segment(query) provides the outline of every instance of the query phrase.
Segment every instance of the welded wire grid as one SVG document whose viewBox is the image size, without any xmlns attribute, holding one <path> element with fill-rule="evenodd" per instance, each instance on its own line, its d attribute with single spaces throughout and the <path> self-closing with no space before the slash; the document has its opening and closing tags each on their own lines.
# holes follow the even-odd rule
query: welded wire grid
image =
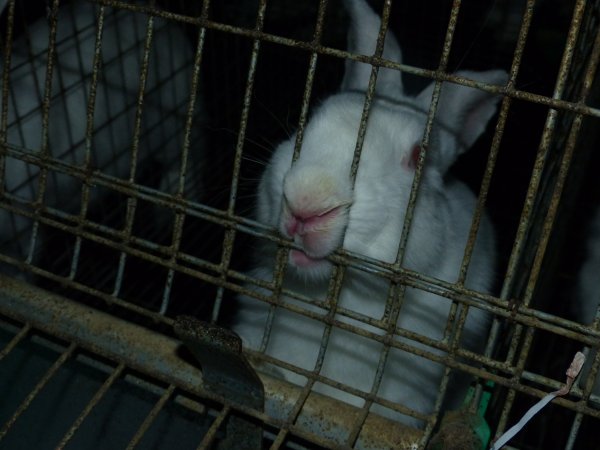
<svg viewBox="0 0 600 450">
<path fill-rule="evenodd" d="M 588 328 L 531 305 L 571 160 L 579 143 L 579 130 L 585 117 L 598 121 L 600 110 L 588 105 L 600 53 L 599 2 L 576 1 L 555 87 L 551 97 L 517 88 L 517 80 L 537 2 L 528 0 L 524 6 L 507 86 L 493 86 L 449 75 L 449 57 L 461 9 L 461 1 L 453 2 L 440 58 L 434 70 L 380 59 L 392 4 L 385 2 L 380 12 L 383 18 L 375 56 L 354 55 L 322 43 L 326 14 L 339 5 L 319 0 L 312 39 L 301 41 L 263 31 L 269 2 L 259 1 L 252 27 L 240 27 L 211 19 L 211 2 L 207 1 L 192 15 L 161 5 L 98 1 L 94 65 L 89 91 L 86 143 L 86 162 L 90 157 L 94 102 L 98 79 L 103 21 L 115 8 L 144 16 L 148 24 L 140 40 L 143 52 L 132 153 L 136 158 L 144 104 L 144 93 L 155 21 L 159 18 L 187 27 L 195 49 L 189 77 L 190 94 L 183 118 L 180 177 L 170 194 L 138 181 L 134 162 L 127 179 L 119 179 L 98 171 L 90 171 L 88 163 L 79 166 L 56 159 L 49 149 L 50 97 L 56 60 L 53 56 L 59 1 L 52 2 L 48 16 L 50 41 L 41 102 L 44 135 L 40 149 L 23 149 L 4 141 L 0 159 L 2 170 L 8 157 L 39 167 L 37 198 L 28 203 L 10 194 L 0 182 L 1 208 L 30 220 L 28 250 L 16 256 L 0 253 L 0 260 L 29 274 L 28 281 L 64 286 L 87 302 L 95 298 L 111 308 L 114 314 L 131 312 L 169 331 L 177 309 L 175 291 L 179 277 L 186 276 L 216 289 L 203 291 L 214 295 L 214 306 L 208 309 L 208 319 L 218 321 L 221 308 L 234 293 L 243 293 L 278 308 L 284 308 L 327 323 L 319 359 L 321 363 L 332 327 L 342 328 L 384 344 L 376 382 L 368 395 L 320 376 L 318 363 L 313 371 L 302 370 L 258 352 L 249 352 L 256 360 L 306 376 L 307 382 L 294 399 L 293 405 L 276 420 L 267 414 L 212 396 L 200 387 L 162 379 L 156 403 L 132 434 L 131 447 L 142 437 L 162 408 L 173 401 L 179 390 L 187 390 L 221 405 L 208 407 L 211 420 L 198 448 L 208 448 L 232 411 L 241 411 L 264 423 L 273 436 L 272 448 L 280 448 L 296 436 L 324 447 L 332 445 L 331 436 L 319 437 L 302 426 L 301 416 L 309 407 L 313 384 L 326 383 L 367 400 L 358 414 L 350 414 L 341 443 L 352 447 L 367 427 L 369 409 L 374 402 L 425 421 L 425 429 L 411 437 L 422 445 L 433 435 L 451 369 L 456 369 L 509 388 L 499 391 L 501 407 L 495 428 L 496 436 L 509 426 L 514 402 L 520 396 L 538 398 L 562 385 L 562 374 L 551 376 L 526 369 L 535 332 L 546 332 L 592 346 L 600 335 L 598 327 Z M 455 283 L 444 282 L 401 268 L 424 159 L 420 156 L 396 263 L 387 264 L 341 250 L 331 258 L 337 265 L 325 303 L 283 289 L 284 262 L 291 244 L 266 227 L 239 214 L 239 185 L 247 141 L 247 127 L 251 118 L 258 63 L 267 44 L 307 52 L 308 60 L 305 85 L 297 126 L 295 157 L 300 153 L 319 61 L 327 57 L 352 59 L 373 64 L 351 174 L 356 174 L 379 66 L 435 80 L 434 98 L 429 113 L 422 148 L 427 147 L 442 81 L 450 81 L 503 95 L 459 279 Z M 484 209 L 512 105 L 523 100 L 549 108 L 499 297 L 468 290 L 464 284 L 481 214 Z M 220 206 L 205 198 L 190 198 L 185 195 L 186 177 L 190 177 L 190 152 L 196 151 L 191 137 L 196 123 L 204 55 L 208 33 L 226 33 L 248 40 L 250 51 L 233 154 L 227 171 L 231 181 L 225 201 Z M 446 365 L 447 369 L 439 391 L 435 414 L 430 418 L 376 396 L 389 349 L 401 349 Z M 406 287 L 420 288 L 454 301 L 447 325 L 447 340 L 438 342 L 395 327 Z M 347 265 L 385 277 L 391 282 L 384 319 L 368 318 L 337 306 L 337 297 Z M 252 279 L 234 267 L 236 241 L 246 236 L 270 240 L 280 245 L 274 279 L 270 282 Z M 459 338 L 467 313 L 459 304 L 491 311 L 495 319 L 485 352 L 482 356 L 459 347 Z M 116 381 L 122 379 L 131 367 L 151 378 L 157 374 L 119 354 L 111 364 L 105 381 L 61 439 L 65 445 Z M 82 192 L 79 212 L 44 203 L 46 177 L 61 173 L 79 180 Z M 113 194 L 122 203 L 124 218 L 117 226 L 89 219 L 89 191 L 93 185 Z M 592 378 L 583 389 L 575 388 L 572 396 L 554 402 L 575 413 L 566 447 L 572 449 L 583 417 L 600 418 L 600 412 L 590 404 Z M 0 432 L 2 438 L 66 361 L 76 358 L 82 344 L 62 342 L 60 355 Z M 10 73 L 16 2 L 8 2 L 6 22 L 1 125 L 5 137 L 8 125 Z M 141 204 L 155 205 L 173 217 L 165 238 L 136 232 L 136 216 Z M 84 266 L 81 249 L 88 245 L 106 249 L 115 256 L 114 267 L 99 276 L 104 282 L 95 284 L 80 274 Z M 62 272 L 38 257 L 49 244 L 38 239 L 41 229 L 54 229 L 73 240 L 61 257 L 66 257 L 68 270 Z M 124 292 L 133 278 L 126 270 L 137 260 L 154 269 L 160 281 L 157 295 L 156 285 L 133 296 Z M 217 257 L 209 257 L 188 244 L 190 224 L 204 224 L 219 237 Z M 4 360 L 40 327 L 2 311 L 13 320 L 6 322 L 14 335 L 1 352 Z M 382 336 L 349 324 L 341 318 L 350 318 L 386 331 Z M 452 354 L 452 359 L 424 349 L 422 344 Z M 244 286 L 266 287 L 268 295 L 258 293 Z M 83 348 L 110 357 L 89 342 Z M 600 357 L 596 356 L 591 372 L 594 377 L 600 365 Z M 62 335 L 57 329 L 43 329 L 46 333 Z M 145 294 L 159 300 L 144 303 Z M 284 296 L 302 303 L 285 303 Z M 265 346 L 269 336 L 270 328 L 265 329 Z"/>
<path fill-rule="evenodd" d="M 33 356 L 36 363 L 47 369 L 42 378 L 22 380 L 17 392 L 3 376 L 5 384 L 3 398 L 7 401 L 14 401 L 23 390 L 28 389 L 27 395 L 9 418 L 3 417 L 3 424 L 0 434 L 7 448 L 34 445 L 38 448 L 100 448 L 134 448 L 140 445 L 158 445 L 167 448 L 206 448 L 214 437 L 214 431 L 230 411 L 228 407 L 220 409 L 218 403 L 206 403 L 181 392 L 168 382 L 160 383 L 156 377 L 156 373 L 143 375 L 126 367 L 124 363 L 100 359 L 97 352 L 86 352 L 79 344 L 57 340 L 26 325 L 4 320 L 0 322 L 4 345 L 0 358 L 7 363 L 17 363 Z M 30 431 L 20 426 L 19 418 L 24 415 L 25 423 L 40 409 L 43 415 L 37 419 L 52 426 L 34 440 L 22 437 Z M 56 413 L 59 420 L 50 420 L 43 416 Z M 79 377 L 75 387 L 68 387 L 75 375 Z M 140 412 L 128 410 L 132 404 L 140 408 Z M 104 430 L 97 430 L 98 423 L 103 423 Z M 154 433 L 148 431 L 152 426 L 156 427 Z"/>
</svg>

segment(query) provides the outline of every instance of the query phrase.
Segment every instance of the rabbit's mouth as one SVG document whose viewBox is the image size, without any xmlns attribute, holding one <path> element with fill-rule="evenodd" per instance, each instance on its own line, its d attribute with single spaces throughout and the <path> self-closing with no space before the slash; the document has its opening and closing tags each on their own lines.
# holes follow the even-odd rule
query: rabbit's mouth
<svg viewBox="0 0 600 450">
<path fill-rule="evenodd" d="M 289 256 L 290 263 L 299 268 L 314 268 L 319 265 L 326 264 L 326 260 L 323 258 L 315 258 L 311 257 L 301 250 L 291 249 Z"/>
<path fill-rule="evenodd" d="M 302 248 L 298 249 L 291 249 L 289 255 L 289 264 L 300 269 L 305 268 L 315 269 L 321 266 L 328 267 L 332 264 L 324 259 L 340 246 L 347 214 L 346 205 L 341 205 L 315 213 L 293 213 L 285 207 L 280 226 L 280 230 L 284 236 L 293 238 L 294 242 Z"/>
<path fill-rule="evenodd" d="M 325 258 L 327 256 L 319 257 L 311 256 L 303 251 L 304 250 L 291 249 L 289 253 L 288 262 L 290 268 L 292 268 L 296 275 L 307 281 L 318 281 L 326 279 L 330 276 L 333 264 Z"/>
</svg>

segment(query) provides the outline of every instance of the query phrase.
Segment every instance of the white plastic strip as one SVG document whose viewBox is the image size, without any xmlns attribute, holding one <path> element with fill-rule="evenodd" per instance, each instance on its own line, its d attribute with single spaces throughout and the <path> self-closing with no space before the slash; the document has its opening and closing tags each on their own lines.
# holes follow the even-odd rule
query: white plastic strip
<svg viewBox="0 0 600 450">
<path fill-rule="evenodd" d="M 566 395 L 569 392 L 574 381 L 578 375 L 585 361 L 585 357 L 582 352 L 577 352 L 566 373 L 567 377 L 567 381 L 564 387 L 557 391 L 551 393 L 542 398 L 542 399 L 527 411 L 520 421 L 504 433 L 492 446 L 489 450 L 499 450 L 523 428 L 530 419 L 534 416 L 551 401 L 558 396 Z"/>
</svg>

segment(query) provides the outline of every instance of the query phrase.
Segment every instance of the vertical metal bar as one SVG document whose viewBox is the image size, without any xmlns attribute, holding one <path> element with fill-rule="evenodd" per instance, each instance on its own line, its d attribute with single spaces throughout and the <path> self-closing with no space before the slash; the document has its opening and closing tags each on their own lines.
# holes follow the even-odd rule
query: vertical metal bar
<svg viewBox="0 0 600 450">
<path fill-rule="evenodd" d="M 540 178 L 545 162 L 556 124 L 557 109 L 551 109 L 548 114 L 534 166 L 533 174 L 529 185 L 520 221 L 502 289 L 502 298 L 509 298 L 518 268 L 518 263 L 523 255 L 525 236 L 533 218 L 533 208 L 535 200 L 539 194 Z M 562 98 L 571 61 L 586 3 L 586 0 L 577 0 L 565 48 L 561 62 L 557 80 L 552 98 L 557 100 Z"/>
<path fill-rule="evenodd" d="M 14 336 L 11 340 L 0 352 L 0 361 L 10 353 L 28 334 L 31 329 L 31 325 L 27 323 L 21 329 L 18 334 Z"/>
<path fill-rule="evenodd" d="M 109 378 L 107 378 L 99 390 L 95 394 L 91 400 L 88 403 L 82 412 L 57 446 L 55 450 L 62 450 L 72 438 L 85 419 L 106 393 L 120 376 L 125 368 L 124 363 L 120 363 L 113 371 Z"/>
<path fill-rule="evenodd" d="M 190 99 L 186 116 L 186 120 L 180 172 L 177 199 L 183 199 L 185 191 L 185 180 L 189 156 L 189 151 L 194 115 L 195 106 L 197 101 L 197 93 L 199 89 L 200 70 L 204 45 L 205 41 L 206 29 L 202 27 L 199 32 L 198 41 L 194 62 L 193 73 L 191 83 L 191 88 Z M 171 248 L 170 246 L 171 261 L 175 263 L 182 238 L 184 221 L 186 216 L 184 212 L 176 212 Z M 166 312 L 169 304 L 170 293 L 174 275 L 174 269 L 169 269 L 159 313 L 163 316 Z M 207 2 L 204 7 L 207 8 Z"/>
<path fill-rule="evenodd" d="M 48 18 L 50 23 L 49 34 L 46 73 L 42 106 L 42 131 L 40 155 L 44 164 L 40 164 L 38 182 L 39 190 L 34 203 L 37 215 L 42 205 L 46 189 L 48 172 L 47 163 L 51 158 L 49 151 L 49 115 L 52 90 L 52 81 L 56 56 L 56 46 L 57 18 L 59 6 L 59 0 L 54 0 L 50 9 Z M 35 219 L 33 227 L 29 251 L 26 260 L 26 264 L 31 264 L 34 256 L 35 244 L 39 230 L 40 222 Z"/>
<path fill-rule="evenodd" d="M 175 385 L 169 385 L 168 389 L 164 393 L 154 406 L 138 429 L 136 433 L 129 443 L 126 449 L 129 450 L 133 450 L 137 446 L 164 406 L 174 393 L 175 389 Z"/>
<path fill-rule="evenodd" d="M 330 305 L 326 318 L 323 321 L 325 325 L 317 359 L 312 373 L 315 375 L 319 374 L 322 368 L 332 328 L 331 322 L 335 315 L 345 272 L 343 267 L 334 266 L 333 272 L 330 283 L 330 290 L 334 291 L 328 296 L 327 301 Z M 302 390 L 293 408 L 288 415 L 287 420 L 287 424 L 293 424 L 300 413 L 306 401 L 312 390 L 315 380 L 315 376 L 310 376 Z M 279 434 L 269 450 L 277 450 L 283 443 L 289 431 L 288 426 L 281 426 Z"/>
<path fill-rule="evenodd" d="M 363 147 L 364 139 L 366 135 L 367 123 L 375 93 L 377 78 L 379 70 L 379 66 L 373 65 L 372 67 L 367 89 L 365 95 L 365 99 L 361 116 L 355 149 L 351 165 L 350 172 L 353 188 L 355 182 Z M 385 38 L 387 32 L 391 7 L 391 0 L 384 0 L 383 9 L 381 15 L 381 22 L 377 38 L 375 51 L 373 57 L 381 58 L 384 50 Z"/>
<path fill-rule="evenodd" d="M 310 99 L 314 82 L 314 78 L 316 70 L 318 55 L 317 51 L 312 51 L 310 57 L 309 67 L 306 79 L 298 126 L 296 133 L 296 137 L 292 161 L 295 162 L 299 156 L 304 134 L 304 132 L 307 121 L 310 103 Z M 328 0 L 320 0 L 318 5 L 316 27 L 311 44 L 315 49 L 321 42 L 324 19 Z"/>
<path fill-rule="evenodd" d="M 170 268 L 168 271 L 164 286 L 162 298 L 158 313 L 161 315 L 165 315 L 170 303 L 170 297 L 174 279 L 175 270 Z M 175 217 L 174 236 L 173 238 L 174 244 L 178 249 L 181 238 L 183 224 L 185 217 L 179 214 Z M 171 260 L 176 261 L 177 250 L 173 248 L 173 253 L 171 253 Z"/>
<path fill-rule="evenodd" d="M 422 148 L 417 163 L 406 212 L 398 251 L 396 261 L 396 265 L 401 265 L 403 261 L 409 233 L 413 218 L 419 186 L 422 176 L 427 149 L 430 140 L 440 95 L 442 84 L 441 80 L 436 80 L 434 86 L 431 103 L 428 113 L 426 125 L 422 142 Z M 448 64 L 449 56 L 461 4 L 461 0 L 454 0 L 445 36 L 442 54 L 440 60 L 437 71 L 439 73 L 444 73 Z"/>
<path fill-rule="evenodd" d="M 91 161 L 92 137 L 94 129 L 94 116 L 101 58 L 101 52 L 102 38 L 104 23 L 104 15 L 105 7 L 100 4 L 97 20 L 92 75 L 88 99 L 86 124 L 85 145 L 84 168 L 89 169 Z M 70 272 L 68 276 L 69 280 L 74 280 L 77 271 L 82 239 L 81 236 L 77 235 L 71 263 Z M 87 180 L 82 185 L 82 196 L 81 207 L 79 215 L 80 221 L 84 220 L 88 210 L 90 191 L 90 186 Z M 81 221 L 78 226 L 81 227 Z"/>
<path fill-rule="evenodd" d="M 534 171 L 530 181 L 517 233 L 511 254 L 507 271 L 502 288 L 501 297 L 508 298 L 513 289 L 514 280 L 518 267 L 517 263 L 521 260 L 524 249 L 525 236 L 533 219 L 533 206 L 539 195 L 541 177 L 556 125 L 557 109 L 551 109 L 548 114 L 534 166 Z M 561 99 L 565 88 L 566 82 L 578 36 L 579 30 L 586 4 L 586 0 L 578 0 L 575 6 L 565 48 L 562 57 L 558 76 L 553 95 L 553 99 Z M 514 381 L 520 379 L 533 337 L 533 329 L 528 328 L 523 343 L 522 350 L 516 365 L 516 370 L 513 376 Z M 513 389 L 509 391 L 497 429 L 497 437 L 503 431 L 516 393 Z M 517 325 L 514 332 L 507 360 L 508 363 L 513 359 L 521 337 L 523 326 Z M 531 300 L 531 296 L 525 296 L 522 302 L 523 306 L 528 306 Z"/>
<path fill-rule="evenodd" d="M 145 91 L 147 82 L 151 47 L 154 33 L 154 17 L 149 15 L 148 20 L 140 76 L 140 82 L 136 108 L 136 112 L 130 166 L 130 172 L 128 181 L 133 184 L 137 173 L 137 167 L 139 156 L 139 143 L 141 132 L 141 126 L 143 112 Z M 136 198 L 129 198 L 128 200 L 126 216 L 125 237 L 130 238 L 137 202 Z"/>
<path fill-rule="evenodd" d="M 413 218 L 419 186 L 420 186 L 427 149 L 430 141 L 435 117 L 439 101 L 442 85 L 441 80 L 436 80 L 434 86 L 430 108 L 428 112 L 427 120 L 421 147 L 424 150 L 420 152 L 415 171 L 404 222 L 398 251 L 395 266 L 400 267 L 404 259 L 408 237 Z M 451 49 L 461 4 L 461 0 L 454 0 L 445 35 L 442 53 L 437 71 L 439 73 L 444 73 L 447 69 Z M 435 407 L 434 420 L 428 421 L 419 445 L 424 446 L 430 439 L 438 419 L 438 412 L 447 387 L 447 379 L 448 369 L 445 374 L 442 380 Z M 456 308 L 456 304 L 453 302 L 452 309 Z"/>
<path fill-rule="evenodd" d="M 284 273 L 287 263 L 289 250 L 285 248 L 278 248 L 275 256 L 274 287 L 271 296 L 276 302 L 270 305 L 261 342 L 259 349 L 261 353 L 265 353 L 271 333 L 275 312 L 277 307 L 277 304 L 281 302 L 281 295 Z"/>
<path fill-rule="evenodd" d="M 119 260 L 117 264 L 117 271 L 113 290 L 111 294 L 112 297 L 118 297 L 121 291 L 124 274 L 124 270 L 126 261 L 126 252 L 121 252 L 119 256 Z"/>
<path fill-rule="evenodd" d="M 196 450 L 204 450 L 213 448 L 213 443 L 216 437 L 218 431 L 222 424 L 229 414 L 231 409 L 229 405 L 224 405 L 223 408 L 207 432 L 198 446 Z"/>
<path fill-rule="evenodd" d="M 59 0 L 54 0 L 50 11 L 49 18 L 50 25 L 49 32 L 47 64 L 42 107 L 42 136 L 40 153 L 44 162 L 51 158 L 49 151 L 49 117 L 52 89 L 52 82 L 56 58 L 56 40 L 59 4 Z M 36 201 L 38 205 L 43 204 L 43 198 L 45 193 L 48 168 L 43 164 L 40 168 L 40 174 L 39 179 L 40 189 Z"/>
<path fill-rule="evenodd" d="M 346 443 L 350 446 L 355 446 L 363 426 L 367 418 L 370 409 L 373 402 L 372 397 L 376 395 L 384 375 L 384 371 L 391 346 L 384 343 L 384 348 L 381 352 L 373 384 L 371 389 L 369 398 L 365 399 L 365 403 L 358 417 L 355 421 Z M 406 285 L 392 283 L 390 287 L 389 297 L 394 301 L 388 301 L 392 308 L 389 314 L 389 318 L 387 326 L 386 334 L 391 340 L 396 329 L 396 325 L 403 301 L 405 297 Z"/>
<path fill-rule="evenodd" d="M 141 131 L 141 124 L 143 109 L 144 96 L 148 74 L 150 51 L 153 37 L 154 17 L 149 15 L 147 24 L 144 49 L 140 74 L 140 82 L 135 115 L 133 140 L 131 149 L 130 170 L 128 181 L 134 183 L 137 170 L 138 157 L 139 151 L 139 143 Z M 131 239 L 131 234 L 137 206 L 137 199 L 134 197 L 128 197 L 127 202 L 125 220 L 125 225 L 121 234 L 123 240 L 128 241 Z M 122 285 L 123 274 L 126 262 L 127 256 L 125 252 L 121 252 L 118 265 L 117 274 L 113 296 L 118 296 Z M 119 18 L 115 17 L 116 21 Z"/>
<path fill-rule="evenodd" d="M 357 140 L 350 171 L 352 183 L 354 186 L 359 165 L 367 127 L 367 123 L 370 113 L 373 99 L 375 95 L 375 89 L 379 70 L 379 66 L 372 65 L 369 81 L 365 95 L 365 99 L 357 136 Z M 383 9 L 381 15 L 381 21 L 376 42 L 375 52 L 373 56 L 380 58 L 383 54 L 385 39 L 388 29 L 391 7 L 391 1 L 386 0 L 383 5 Z M 373 401 L 369 398 L 365 400 L 365 404 L 360 415 L 355 422 L 346 443 L 352 446 L 358 438 L 362 425 L 365 421 Z M 390 349 L 389 345 L 384 345 L 375 374 L 375 378 L 371 387 L 371 396 L 376 393 L 382 380 L 383 372 Z M 404 296 L 405 287 L 401 286 L 399 291 L 401 295 L 397 302 L 394 302 L 396 289 L 396 284 L 392 282 L 388 295 L 388 300 L 386 303 L 386 311 L 393 310 L 393 304 L 401 304 Z M 388 335 L 392 335 L 396 325 L 398 308 L 396 314 L 392 314 L 392 318 L 388 323 Z"/>
<path fill-rule="evenodd" d="M 297 160 L 301 148 L 304 130 L 307 120 L 310 101 L 310 97 L 312 90 L 318 55 L 317 52 L 312 52 L 306 80 L 298 127 L 292 160 L 293 161 Z M 275 268 L 273 276 L 275 284 L 274 288 L 272 292 L 272 297 L 276 299 L 280 296 L 283 283 L 283 279 L 289 251 L 286 247 L 277 249 Z M 317 13 L 317 20 L 314 34 L 312 44 L 314 46 L 320 45 L 322 34 L 325 14 L 328 0 L 320 0 Z M 261 353 L 265 351 L 268 344 L 276 309 L 276 304 L 271 304 L 269 309 L 260 348 Z"/>
<path fill-rule="evenodd" d="M 6 164 L 5 157 L 5 146 L 7 142 L 8 122 L 8 114 L 9 82 L 9 76 L 11 64 L 12 48 L 15 11 L 15 0 L 9 0 L 8 5 L 6 39 L 4 47 L 4 56 L 2 76 L 2 92 L 1 105 L 0 128 L 0 198 L 4 195 L 5 185 L 4 181 Z"/>
<path fill-rule="evenodd" d="M 436 80 L 434 86 L 432 99 L 428 113 L 422 144 L 423 151 L 420 154 L 417 163 L 409 197 L 408 205 L 406 211 L 394 268 L 398 270 L 402 266 L 414 213 L 418 191 L 421 180 L 427 148 L 430 140 L 440 95 L 442 84 L 441 80 Z M 461 4 L 460 0 L 454 0 L 445 36 L 442 54 L 439 63 L 437 73 L 444 73 L 447 67 L 451 47 L 458 16 Z M 425 446 L 431 435 L 435 426 L 436 420 L 428 421 L 420 442 L 420 446 Z M 388 303 L 395 300 L 400 307 L 402 305 L 405 289 L 398 291 L 401 295 L 396 299 L 392 293 L 392 284 L 388 298 Z M 441 388 L 436 403 L 436 407 L 441 404 L 441 400 L 444 396 L 446 383 L 442 380 Z M 396 314 L 401 312 L 399 307 Z M 454 304 L 452 308 L 457 308 Z M 388 305 L 386 309 L 390 309 Z"/>
<path fill-rule="evenodd" d="M 532 20 L 536 0 L 528 0 L 524 10 L 516 46 L 512 61 L 507 89 L 510 90 L 514 87 L 520 67 Z M 489 176 L 491 178 L 492 167 L 489 160 L 493 157 L 495 162 L 497 152 L 500 144 L 501 136 L 505 126 L 509 108 L 512 102 L 511 97 L 504 97 L 501 107 L 498 123 L 494 135 L 486 172 L 482 186 L 482 191 L 484 188 L 484 183 L 490 184 L 486 180 L 488 176 L 487 172 L 490 171 Z M 500 321 L 494 317 L 484 352 L 485 357 L 491 358 L 496 344 L 498 340 L 500 329 Z M 508 301 L 510 293 L 508 289 L 503 289 L 499 297 L 503 300 Z M 481 385 L 477 385 L 475 400 L 476 402 L 480 399 L 482 391 Z M 486 195 L 488 190 L 488 186 L 486 184 L 485 189 Z M 465 277 L 466 275 L 466 264 L 465 267 Z"/>
<path fill-rule="evenodd" d="M 533 296 L 533 293 L 541 268 L 546 249 L 558 210 L 562 193 L 566 180 L 574 151 L 578 140 L 583 118 L 583 114 L 577 114 L 571 127 L 563 157 L 560 166 L 557 178 L 551 198 L 550 205 L 544 221 L 540 239 L 537 248 L 530 276 L 524 296 L 525 304 L 529 304 Z M 584 105 L 590 92 L 595 77 L 600 55 L 600 29 L 596 34 L 594 45 L 586 70 L 584 81 L 578 101 Z"/>
<path fill-rule="evenodd" d="M 52 377 L 72 355 L 77 347 L 75 343 L 71 343 L 70 345 L 61 355 L 44 375 L 35 387 L 33 388 L 25 399 L 17 409 L 13 415 L 3 426 L 0 430 L 0 441 L 4 438 L 21 414 L 26 410 L 37 395 L 44 387 Z"/>
<path fill-rule="evenodd" d="M 289 429 L 286 427 L 281 427 L 275 439 L 269 448 L 269 450 L 276 450 L 280 449 L 283 444 L 289 433 Z"/>
<path fill-rule="evenodd" d="M 583 401 L 588 402 L 595 387 L 598 374 L 600 370 L 600 352 L 596 351 L 590 370 L 587 374 L 587 378 L 583 390 Z M 583 413 L 578 412 L 575 417 L 572 424 L 565 450 L 571 450 L 574 446 L 582 421 L 584 417 Z M 597 309 L 595 317 L 590 327 L 596 331 L 600 329 L 600 304 Z M 589 76 L 591 72 L 588 71 L 585 76 L 583 89 L 587 89 L 588 82 L 594 81 Z M 598 30 L 595 43 L 594 52 L 599 47 L 595 44 L 598 44 L 600 34 L 600 30 Z M 589 351 L 588 351 L 586 356 L 589 357 Z"/>
<path fill-rule="evenodd" d="M 240 122 L 240 127 L 237 140 L 233 165 L 231 188 L 230 193 L 227 211 L 227 216 L 232 218 L 235 214 L 235 209 L 243 149 L 244 145 L 247 125 L 248 121 L 258 57 L 261 45 L 261 39 L 254 39 L 252 49 L 251 59 L 248 71 L 247 82 L 243 102 L 243 107 Z M 221 258 L 221 274 L 220 279 L 224 282 L 226 278 L 226 273 L 230 264 L 236 232 L 234 228 L 230 228 L 225 231 L 225 235 L 223 241 L 223 248 Z M 259 0 L 259 4 L 256 24 L 254 30 L 257 31 L 262 31 L 266 10 L 267 0 Z M 224 292 L 224 288 L 219 286 L 211 320 L 213 322 L 217 321 Z M 207 14 L 208 1 L 206 1 L 204 5 Z"/>
<path fill-rule="evenodd" d="M 584 416 L 583 413 L 577 413 L 573 421 L 569 435 L 568 440 L 565 446 L 565 450 L 572 450 L 574 446 L 581 424 Z"/>
</svg>

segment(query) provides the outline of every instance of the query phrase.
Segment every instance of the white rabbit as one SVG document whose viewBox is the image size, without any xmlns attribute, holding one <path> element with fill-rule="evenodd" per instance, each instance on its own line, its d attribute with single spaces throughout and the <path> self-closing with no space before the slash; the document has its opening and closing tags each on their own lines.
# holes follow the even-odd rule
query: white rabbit
<svg viewBox="0 0 600 450">
<path fill-rule="evenodd" d="M 589 229 L 589 234 L 586 240 L 586 256 L 577 278 L 576 293 L 576 300 L 574 304 L 574 312 L 576 320 L 585 325 L 591 325 L 596 315 L 597 310 L 600 305 L 600 209 L 598 209 L 590 223 Z M 600 376 L 597 374 L 593 390 L 596 395 L 600 395 Z M 586 371 L 590 368 L 593 357 L 588 356 L 588 361 Z M 578 382 L 584 387 L 582 381 Z M 586 376 L 580 379 L 585 380 Z"/>
<path fill-rule="evenodd" d="M 149 16 L 107 7 L 105 11 L 98 84 L 96 93 L 90 168 L 125 180 L 129 179 L 138 96 Z M 160 165 L 159 188 L 170 193 L 176 192 L 186 113 L 189 101 L 193 62 L 193 52 L 190 43 L 180 28 L 161 19 L 155 18 L 142 111 L 139 146 L 138 167 L 152 158 Z M 75 2 L 59 7 L 48 131 L 48 150 L 52 160 L 85 168 L 85 140 L 96 40 L 98 7 L 86 2 Z M 9 83 L 7 144 L 39 155 L 42 148 L 42 105 L 45 85 L 50 31 L 45 17 L 30 26 L 24 35 L 17 38 L 12 45 Z M 13 203 L 27 205 L 36 200 L 40 181 L 38 167 L 11 157 L 5 157 L 4 190 L 13 197 Z M 78 214 L 81 200 L 81 182 L 72 177 L 49 172 L 43 204 Z M 5 250 L 22 259 L 27 254 L 31 223 L 29 219 L 0 208 L 0 240 L 20 248 Z M 91 188 L 91 203 L 98 199 L 97 189 Z"/>
<path fill-rule="evenodd" d="M 276 147 L 258 187 L 257 220 L 274 228 L 303 248 L 289 251 L 284 288 L 324 302 L 332 265 L 326 258 L 340 247 L 387 263 L 395 261 L 420 145 L 432 96 L 433 84 L 415 98 L 405 96 L 399 72 L 387 69 L 380 70 L 355 185 L 351 184 L 350 171 L 371 66 L 348 61 L 341 91 L 325 100 L 312 115 L 307 125 L 299 159 L 291 166 L 295 136 Z M 446 83 L 443 88 L 427 158 L 404 262 L 404 267 L 447 281 L 456 281 L 475 205 L 475 196 L 465 185 L 449 176 L 448 169 L 459 155 L 477 140 L 496 111 L 498 98 L 481 91 Z M 444 366 L 410 353 L 391 349 L 378 395 L 388 400 L 401 403 L 421 413 L 431 413 L 439 388 Z M 383 345 L 364 337 L 333 327 L 320 375 L 368 393 L 371 389 Z M 314 369 L 325 327 L 323 323 L 277 307 L 265 353 L 304 369 Z M 396 326 L 439 341 L 443 338 L 451 302 L 447 299 L 414 289 L 407 289 Z M 376 275 L 349 268 L 345 274 L 338 306 L 370 318 L 383 319 L 389 283 Z M 466 283 L 469 288 L 489 293 L 494 279 L 495 237 L 489 218 L 483 216 Z M 349 32 L 350 52 L 372 55 L 381 20 L 363 0 L 347 1 L 352 22 Z M 242 296 L 234 328 L 248 348 L 259 349 L 269 313 L 269 305 L 254 298 Z M 482 311 L 471 308 L 461 342 L 471 349 L 482 349 L 488 328 L 488 316 Z M 256 255 L 257 263 L 250 275 L 270 282 L 273 278 L 275 246 L 264 242 Z M 506 72 L 497 70 L 485 72 L 460 72 L 461 76 L 497 84 L 506 82 Z M 315 390 L 357 405 L 364 404 L 360 399 L 319 383 Z M 395 37 L 387 33 L 384 58 L 401 62 L 401 51 Z M 383 330 L 337 314 L 336 319 L 378 334 L 384 334 Z M 326 310 L 284 297 L 283 302 L 326 315 Z M 444 353 L 405 338 L 395 337 L 399 341 L 440 354 Z M 379 408 L 372 408 L 386 416 L 398 418 L 398 414 Z M 407 424 L 419 425 L 414 418 L 403 416 L 399 419 Z M 287 374 L 289 381 L 300 382 L 302 377 Z M 465 392 L 463 384 L 455 393 Z M 263 295 L 271 292 L 257 288 Z"/>
</svg>

